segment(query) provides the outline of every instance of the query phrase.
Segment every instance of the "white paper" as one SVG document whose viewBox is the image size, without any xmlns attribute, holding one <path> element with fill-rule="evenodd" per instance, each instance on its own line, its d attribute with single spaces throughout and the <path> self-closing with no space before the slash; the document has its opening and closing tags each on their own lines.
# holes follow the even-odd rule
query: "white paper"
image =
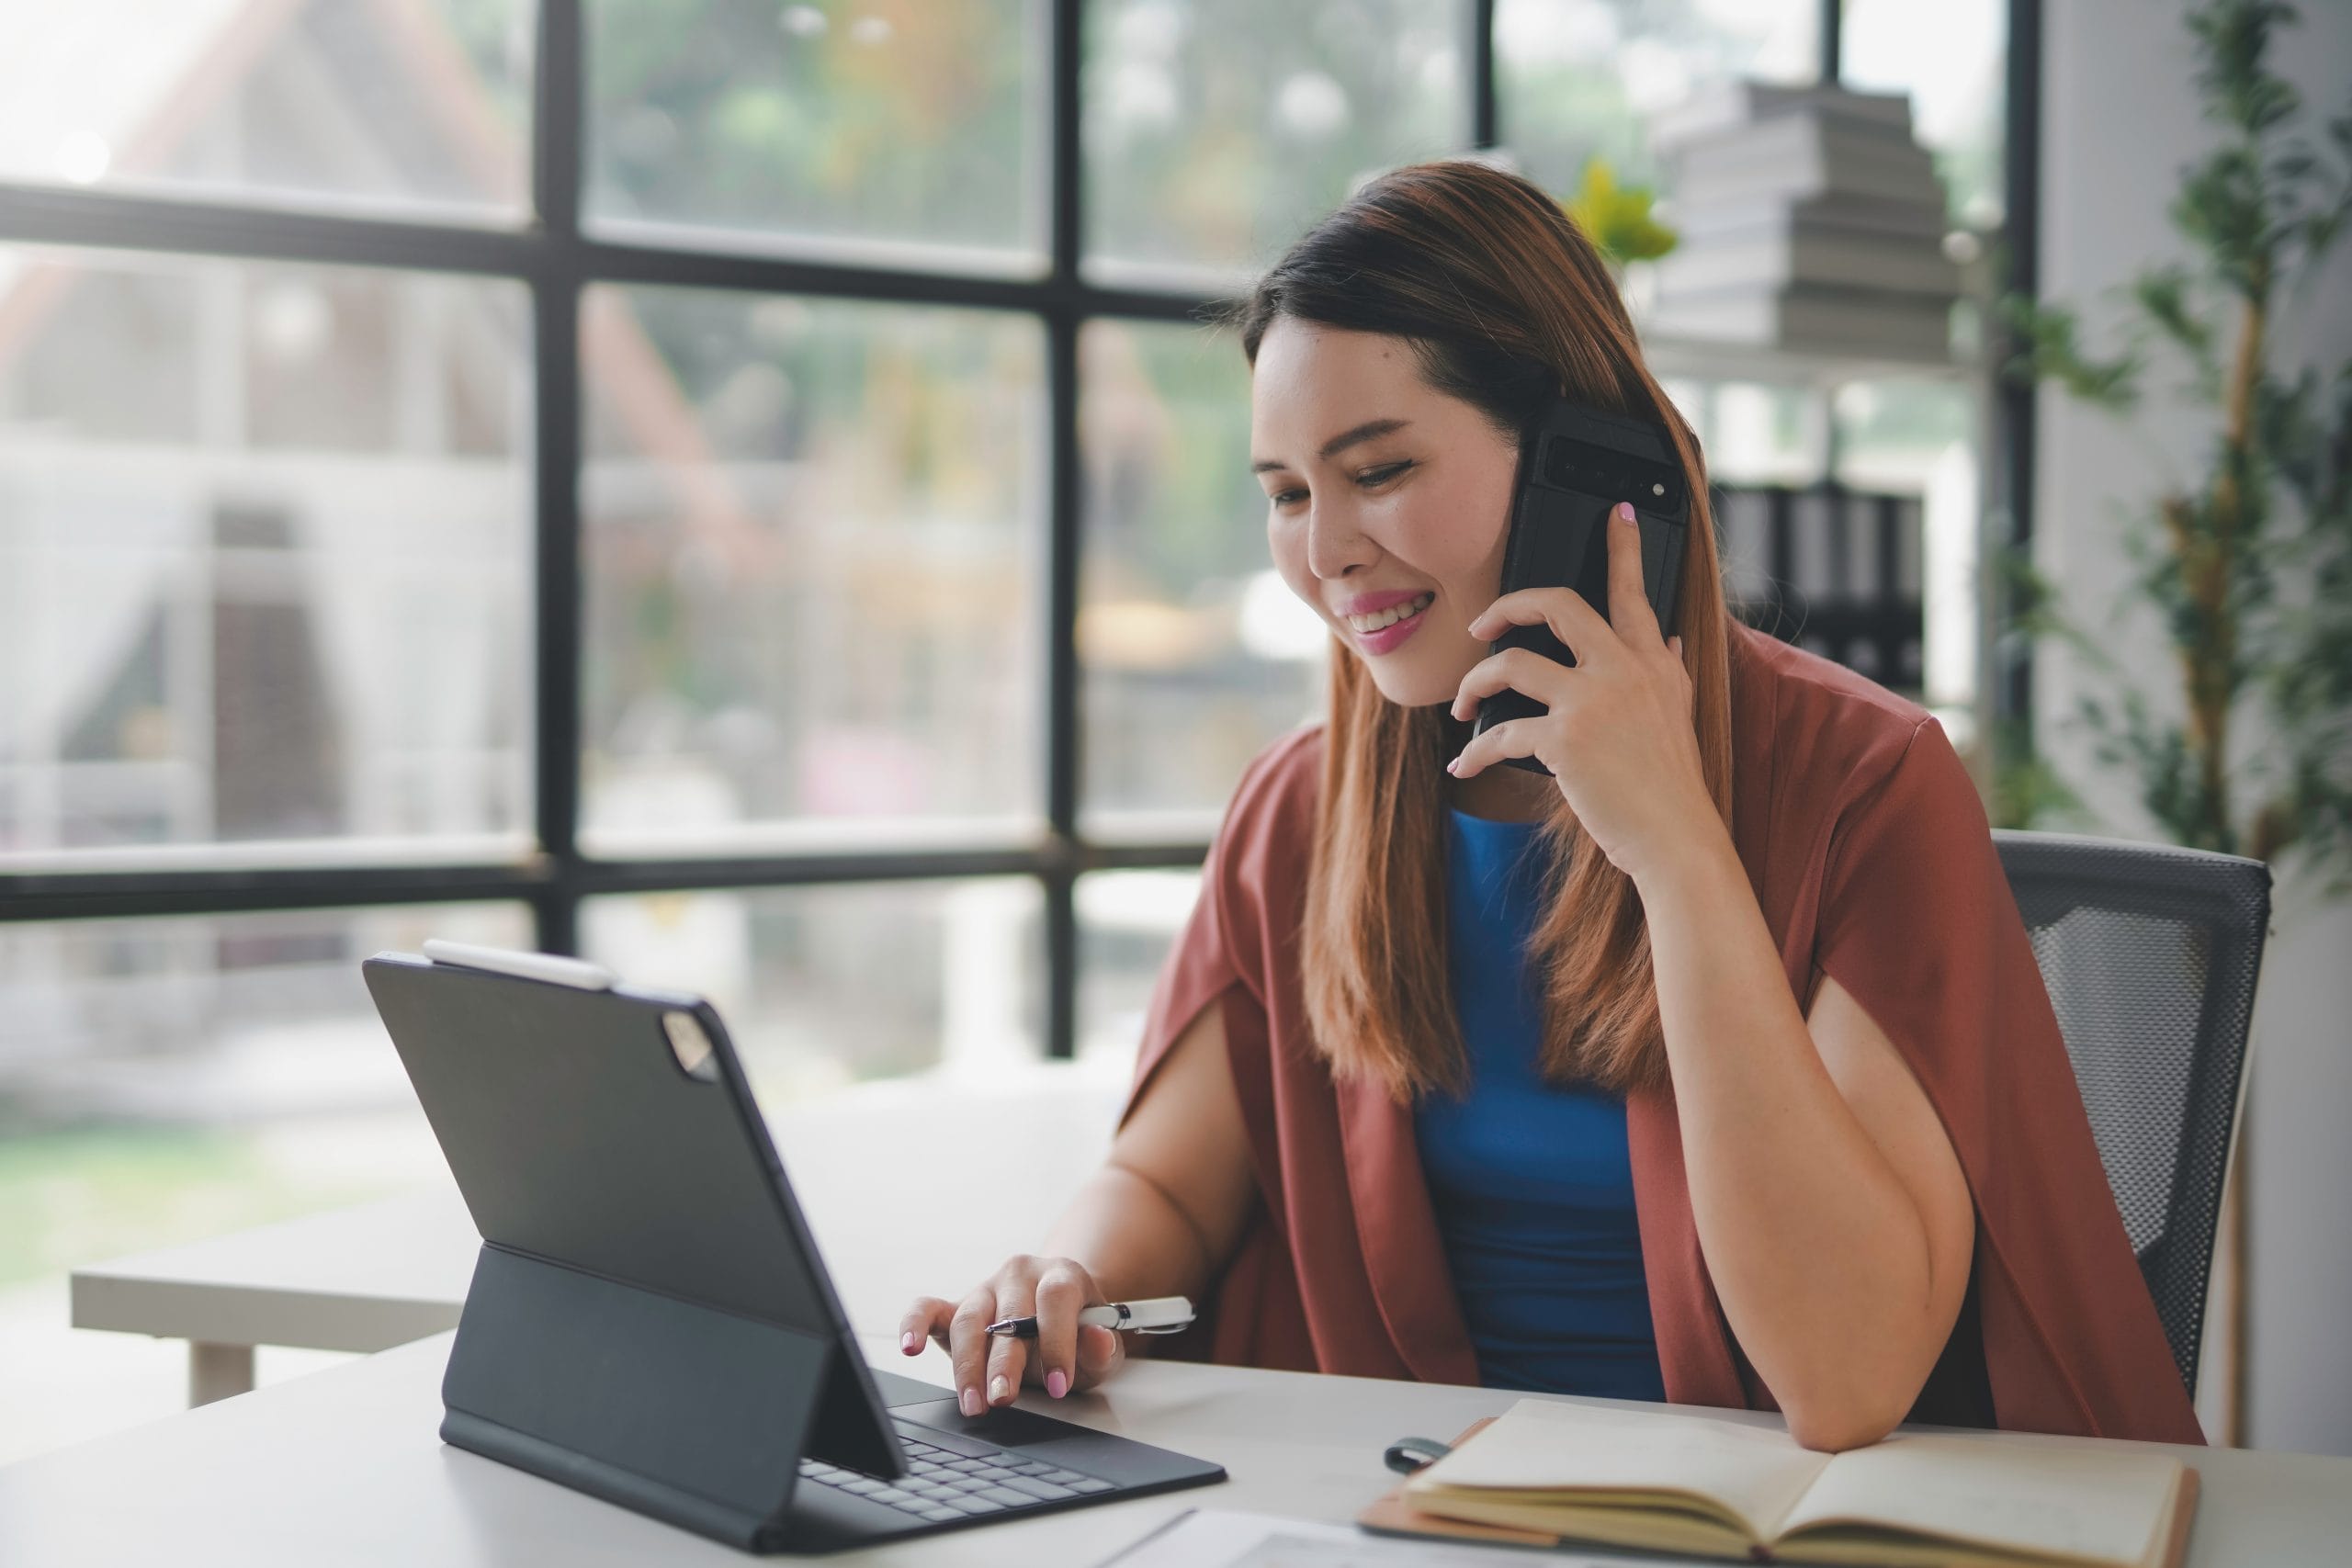
<svg viewBox="0 0 2352 1568">
<path fill-rule="evenodd" d="M 1529 1554 L 1487 1548 L 1411 1540 L 1372 1534 L 1353 1528 L 1227 1510 L 1192 1510 L 1098 1566 L 1114 1568 L 1509 1568 Z M 1676 1562 L 1704 1563 L 1707 1560 L 1547 1551 L 1535 1558 L 1545 1568 L 1671 1568 Z"/>
</svg>

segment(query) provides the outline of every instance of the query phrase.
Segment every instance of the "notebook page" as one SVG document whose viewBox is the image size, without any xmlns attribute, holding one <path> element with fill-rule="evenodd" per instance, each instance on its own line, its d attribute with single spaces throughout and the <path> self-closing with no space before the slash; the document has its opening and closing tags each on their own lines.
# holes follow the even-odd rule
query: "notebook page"
<svg viewBox="0 0 2352 1568">
<path fill-rule="evenodd" d="M 2130 1564 L 2143 1562 L 2180 1471 L 2179 1461 L 2160 1454 L 2038 1446 L 2020 1447 L 1965 1437 L 1901 1436 L 1838 1456 L 1782 1527 L 1784 1536 L 1810 1523 L 1832 1520 L 1894 1524 L 1951 1540 L 1989 1543 L 2059 1556 Z"/>
<path fill-rule="evenodd" d="M 1712 1497 L 1732 1509 L 1758 1539 L 1769 1539 L 1830 1457 L 1804 1449 L 1783 1432 L 1683 1415 L 1611 1410 L 1547 1401 L 1521 1400 L 1467 1443 L 1415 1475 L 1405 1486 L 1407 1498 L 1433 1486 L 1564 1490 L 1563 1502 L 1585 1492 L 1686 1492 Z"/>
</svg>

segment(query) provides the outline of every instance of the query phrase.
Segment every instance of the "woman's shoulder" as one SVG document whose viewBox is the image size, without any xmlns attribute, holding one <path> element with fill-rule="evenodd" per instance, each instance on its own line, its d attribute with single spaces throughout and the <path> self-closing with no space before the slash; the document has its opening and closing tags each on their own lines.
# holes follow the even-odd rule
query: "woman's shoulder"
<svg viewBox="0 0 2352 1568">
<path fill-rule="evenodd" d="M 1770 779 L 1781 804 L 1835 807 L 1869 792 L 1888 778 L 1926 737 L 1929 750 L 1950 753 L 1949 741 L 1928 710 L 1841 664 L 1737 623 L 1730 638 L 1735 779 Z"/>
<path fill-rule="evenodd" d="M 1317 718 L 1303 723 L 1269 741 L 1243 766 L 1224 814 L 1229 829 L 1275 818 L 1290 818 L 1302 810 L 1311 812 L 1320 784 L 1327 721 Z"/>
<path fill-rule="evenodd" d="M 1227 804 L 1212 846 L 1209 869 L 1222 878 L 1261 887 L 1283 885 L 1295 879 L 1283 874 L 1308 853 L 1318 807 L 1325 731 L 1325 721 L 1316 718 L 1282 734 L 1262 747 L 1243 767 Z"/>
</svg>

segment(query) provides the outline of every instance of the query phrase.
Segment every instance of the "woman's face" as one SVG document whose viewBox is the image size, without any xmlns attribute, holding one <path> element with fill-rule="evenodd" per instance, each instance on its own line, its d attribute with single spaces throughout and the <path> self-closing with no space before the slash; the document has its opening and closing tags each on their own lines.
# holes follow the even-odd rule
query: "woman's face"
<svg viewBox="0 0 2352 1568">
<path fill-rule="evenodd" d="M 1517 450 L 1474 406 L 1431 389 L 1422 378 L 1413 348 L 1402 339 L 1278 318 L 1261 337 L 1252 376 L 1251 459 L 1270 501 L 1269 536 L 1272 558 L 1284 581 L 1361 657 L 1385 697 L 1406 707 L 1451 704 L 1468 671 L 1490 650 L 1465 627 L 1498 597 Z"/>
</svg>

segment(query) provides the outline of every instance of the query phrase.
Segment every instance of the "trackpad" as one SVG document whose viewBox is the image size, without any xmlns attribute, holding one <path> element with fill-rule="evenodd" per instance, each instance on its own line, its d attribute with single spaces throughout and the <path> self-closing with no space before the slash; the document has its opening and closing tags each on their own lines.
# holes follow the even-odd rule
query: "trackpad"
<svg viewBox="0 0 2352 1568">
<path fill-rule="evenodd" d="M 891 1415 L 899 1423 L 919 1426 L 930 1431 L 964 1438 L 996 1448 L 1015 1448 L 1091 1433 L 1069 1422 L 1033 1414 L 1013 1406 L 991 1409 L 978 1417 L 965 1417 L 954 1398 L 939 1398 L 923 1404 L 891 1406 Z"/>
</svg>

